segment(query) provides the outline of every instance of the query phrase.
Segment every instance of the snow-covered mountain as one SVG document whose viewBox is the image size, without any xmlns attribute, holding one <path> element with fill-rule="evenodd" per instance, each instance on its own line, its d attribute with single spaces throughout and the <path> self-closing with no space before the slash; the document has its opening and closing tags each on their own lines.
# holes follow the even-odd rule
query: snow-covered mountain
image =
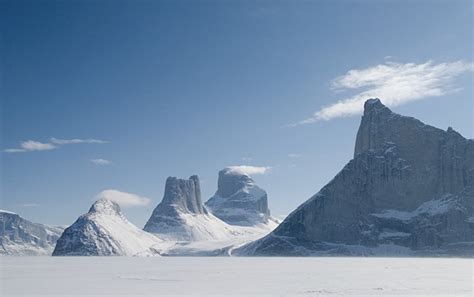
<svg viewBox="0 0 474 297">
<path fill-rule="evenodd" d="M 143 230 L 156 234 L 162 238 L 178 241 L 196 241 L 221 240 L 229 238 L 235 232 L 229 225 L 217 218 L 208 211 L 206 207 L 202 205 L 200 186 L 198 177 L 194 175 L 187 179 L 181 179 L 174 177 L 169 177 L 166 181 L 164 196 L 162 200 L 154 210 L 150 218 L 146 224 Z"/>
<path fill-rule="evenodd" d="M 141 256 L 158 255 L 159 251 L 154 246 L 160 245 L 163 241 L 152 234 L 143 231 L 128 221 L 122 213 L 118 204 L 112 201 L 105 199 L 99 199 L 93 204 L 88 213 L 79 217 L 76 222 L 66 229 L 59 239 L 53 252 L 53 256 Z"/>
<path fill-rule="evenodd" d="M 268 204 L 267 193 L 255 184 L 254 180 L 248 175 L 230 167 L 224 169 L 219 172 L 218 181 L 218 189 L 214 196 L 207 201 L 206 205 L 212 212 L 216 216 L 225 222 L 231 225 L 249 226 L 253 226 L 261 224 L 275 224 L 276 220 L 271 218 Z"/>
<path fill-rule="evenodd" d="M 241 254 L 252 255 L 307 255 L 330 254 L 395 255 L 474 255 L 474 140 L 467 140 L 451 128 L 445 131 L 424 124 L 416 119 L 395 114 L 377 99 L 370 99 L 365 104 L 365 108 L 356 140 L 354 158 L 324 187 L 315 195 L 295 210 L 269 235 L 236 251 Z"/>
<path fill-rule="evenodd" d="M 28 221 L 15 213 L 3 210 L 0 210 L 0 255 L 13 255 L 15 256 L 26 255 L 30 256 L 35 255 L 51 255 L 57 240 L 65 228 L 60 227 L 52 227 Z"/>
</svg>

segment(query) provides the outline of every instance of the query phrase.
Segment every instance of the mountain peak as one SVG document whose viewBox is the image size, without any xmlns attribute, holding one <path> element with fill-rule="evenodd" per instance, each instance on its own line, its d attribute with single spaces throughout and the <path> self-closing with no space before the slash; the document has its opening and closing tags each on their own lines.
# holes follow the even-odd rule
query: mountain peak
<svg viewBox="0 0 474 297">
<path fill-rule="evenodd" d="M 121 215 L 121 211 L 120 207 L 117 203 L 110 200 L 108 199 L 102 198 L 94 202 L 94 203 L 89 210 L 89 213 L 95 213 L 113 215 Z"/>
<path fill-rule="evenodd" d="M 268 208 L 267 193 L 256 185 L 253 179 L 249 175 L 229 167 L 219 171 L 218 182 L 218 188 L 215 195 L 206 202 L 206 206 L 212 210 L 213 214 L 222 220 L 232 225 L 255 225 L 261 223 L 267 223 L 270 217 L 270 212 Z"/>
<path fill-rule="evenodd" d="M 166 181 L 165 188 L 165 193 L 162 202 L 158 205 L 157 209 L 161 206 L 159 205 L 177 207 L 180 211 L 188 213 L 194 213 L 198 214 L 205 213 L 202 204 L 201 197 L 201 193 L 199 179 L 197 175 L 193 175 L 186 179 L 182 179 L 175 177 L 168 177 Z"/>
<path fill-rule="evenodd" d="M 364 104 L 364 116 L 365 116 L 375 111 L 378 112 L 392 113 L 390 109 L 383 104 L 379 98 L 372 98 L 367 100 L 366 100 Z"/>
<path fill-rule="evenodd" d="M 254 180 L 248 175 L 244 173 L 234 170 L 232 168 L 228 167 L 219 171 L 218 182 L 218 187 L 216 195 L 223 197 L 231 196 L 233 194 L 246 187 L 254 184 Z"/>
<path fill-rule="evenodd" d="M 157 252 L 152 246 L 160 242 L 158 238 L 141 230 L 127 220 L 122 213 L 118 204 L 105 198 L 101 198 L 93 203 L 88 213 L 80 216 L 72 225 L 65 229 L 61 236 L 58 240 L 52 256 L 109 256 L 113 255 L 120 256 L 151 255 L 155 255 Z"/>
</svg>

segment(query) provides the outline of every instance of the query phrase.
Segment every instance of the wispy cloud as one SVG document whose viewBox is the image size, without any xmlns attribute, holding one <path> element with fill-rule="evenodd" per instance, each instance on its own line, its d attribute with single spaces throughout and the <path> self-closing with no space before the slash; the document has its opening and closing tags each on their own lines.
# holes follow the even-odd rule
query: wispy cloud
<svg viewBox="0 0 474 297">
<path fill-rule="evenodd" d="M 226 168 L 228 168 L 233 172 L 243 174 L 251 175 L 264 174 L 268 172 L 271 168 L 272 167 L 264 167 L 254 166 L 244 165 L 241 165 L 237 166 L 230 166 Z"/>
<path fill-rule="evenodd" d="M 42 151 L 56 149 L 63 145 L 70 144 L 79 144 L 83 143 L 90 144 L 101 144 L 108 143 L 107 141 L 95 139 L 61 139 L 51 138 L 49 142 L 44 143 L 39 141 L 30 140 L 22 142 L 19 148 L 14 148 L 4 149 L 3 151 L 7 153 L 19 153 L 35 151 Z"/>
<path fill-rule="evenodd" d="M 89 144 L 103 144 L 108 143 L 107 141 L 96 139 L 62 139 L 52 138 L 51 137 L 50 142 L 58 145 L 75 144 L 80 144 L 84 143 Z"/>
<path fill-rule="evenodd" d="M 38 141 L 28 140 L 29 141 L 25 141 L 20 144 L 20 148 L 5 149 L 4 152 L 11 153 L 16 153 L 32 151 L 38 151 L 51 150 L 56 148 L 58 147 L 53 144 L 49 143 L 43 143 Z"/>
<path fill-rule="evenodd" d="M 41 204 L 33 203 L 25 203 L 20 205 L 23 207 L 28 207 L 26 208 L 35 207 L 39 207 L 40 205 Z"/>
<path fill-rule="evenodd" d="M 396 106 L 430 97 L 441 96 L 451 92 L 459 90 L 453 86 L 453 80 L 460 75 L 474 70 L 474 64 L 461 61 L 435 64 L 432 60 L 422 64 L 410 63 L 405 64 L 390 62 L 363 69 L 356 69 L 350 70 L 345 74 L 337 78 L 332 81 L 332 89 L 335 91 L 360 90 L 358 94 L 341 99 L 333 104 L 323 107 L 311 117 L 300 122 L 297 124 L 306 124 L 324 120 L 330 120 L 336 118 L 357 115 L 362 113 L 365 100 L 372 98 L 380 98 L 384 104 L 390 107 Z"/>
<path fill-rule="evenodd" d="M 95 165 L 102 165 L 100 166 L 110 165 L 112 162 L 108 160 L 100 158 L 96 159 L 90 159 L 90 162 L 94 164 Z"/>
<path fill-rule="evenodd" d="M 250 161 L 254 158 L 246 156 L 245 156 L 240 158 L 242 159 L 240 160 L 245 161 Z"/>
<path fill-rule="evenodd" d="M 149 198 L 140 196 L 136 194 L 124 192 L 113 189 L 108 189 L 103 191 L 102 191 L 95 196 L 96 199 L 107 199 L 113 201 L 117 203 L 123 207 L 130 207 L 145 206 L 149 204 L 151 200 Z"/>
<path fill-rule="evenodd" d="M 287 155 L 289 156 L 287 157 L 294 159 L 299 158 L 303 155 L 299 154 L 291 153 Z"/>
</svg>

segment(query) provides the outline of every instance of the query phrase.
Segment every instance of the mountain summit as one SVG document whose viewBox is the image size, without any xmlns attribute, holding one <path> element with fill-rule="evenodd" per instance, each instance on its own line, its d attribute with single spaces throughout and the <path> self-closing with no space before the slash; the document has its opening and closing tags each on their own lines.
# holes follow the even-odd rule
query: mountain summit
<svg viewBox="0 0 474 297">
<path fill-rule="evenodd" d="M 87 213 L 79 217 L 74 224 L 67 228 L 59 239 L 53 252 L 53 256 L 129 256 L 154 255 L 159 254 L 153 246 L 162 242 L 157 237 L 151 234 L 144 232 L 128 221 L 122 213 L 119 205 L 112 201 L 105 199 L 98 199 L 91 207 Z"/>
<path fill-rule="evenodd" d="M 216 216 L 227 223 L 232 225 L 251 226 L 263 223 L 267 223 L 271 219 L 268 204 L 267 193 L 255 184 L 254 180 L 249 175 L 237 171 L 230 167 L 224 169 L 219 172 L 218 181 L 218 189 L 214 196 L 207 201 L 206 205 L 212 212 Z"/>
<path fill-rule="evenodd" d="M 232 232 L 228 225 L 220 220 L 210 213 L 202 204 L 199 180 L 197 176 L 193 175 L 188 179 L 181 179 L 174 177 L 168 177 L 166 181 L 164 197 L 155 209 L 145 226 L 144 230 L 158 235 L 162 238 L 181 241 L 192 241 L 215 240 L 227 238 Z"/>
<path fill-rule="evenodd" d="M 370 99 L 365 103 L 364 112 L 357 135 L 354 157 L 334 178 L 316 194 L 290 214 L 270 235 L 243 248 L 242 252 L 255 255 L 290 255 L 335 254 L 389 255 L 438 255 L 443 254 L 474 255 L 474 141 L 466 139 L 449 127 L 446 131 L 424 124 L 419 120 L 394 113 L 377 99 Z"/>
</svg>

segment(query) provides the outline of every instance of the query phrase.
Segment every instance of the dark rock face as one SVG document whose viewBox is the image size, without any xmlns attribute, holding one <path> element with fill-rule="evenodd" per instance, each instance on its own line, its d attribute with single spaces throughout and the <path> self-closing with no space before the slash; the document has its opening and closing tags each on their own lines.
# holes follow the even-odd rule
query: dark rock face
<svg viewBox="0 0 474 297">
<path fill-rule="evenodd" d="M 198 176 L 194 175 L 187 179 L 181 179 L 174 177 L 168 177 L 166 181 L 165 190 L 163 199 L 154 210 L 150 218 L 144 228 L 145 231 L 155 233 L 187 233 L 182 229 L 186 223 L 181 216 L 184 214 L 207 215 L 208 211 L 202 204 L 200 186 Z"/>
<path fill-rule="evenodd" d="M 267 193 L 262 189 L 258 187 L 250 176 L 232 170 L 232 168 L 227 168 L 219 171 L 218 184 L 218 188 L 216 194 L 207 201 L 206 205 L 212 212 L 216 216 L 227 223 L 233 225 L 251 226 L 261 223 L 266 223 L 270 218 L 270 212 L 268 205 Z"/>
<path fill-rule="evenodd" d="M 61 227 L 51 227 L 31 222 L 14 213 L 4 211 L 0 211 L 0 254 L 13 255 L 50 255 L 55 245 L 63 230 Z"/>
<path fill-rule="evenodd" d="M 202 214 L 207 213 L 202 204 L 200 186 L 198 176 L 194 175 L 187 180 L 174 177 L 168 177 L 166 181 L 164 198 L 154 211 L 159 214 L 168 214 L 170 210 L 179 210 L 186 213 Z"/>
<path fill-rule="evenodd" d="M 169 177 L 166 179 L 165 192 L 163 199 L 153 212 L 150 218 L 143 229 L 149 232 L 156 232 L 157 226 L 164 222 L 173 225 L 178 225 L 181 223 L 176 221 L 180 213 L 191 214 L 207 214 L 207 209 L 202 205 L 201 196 L 201 188 L 199 184 L 199 179 L 195 174 L 188 179 L 182 179 L 174 177 Z"/>
<path fill-rule="evenodd" d="M 416 119 L 399 115 L 392 112 L 377 99 L 370 99 L 365 104 L 365 110 L 357 136 L 354 157 L 330 183 L 297 209 L 269 236 L 252 244 L 248 249 L 253 254 L 309 254 L 313 251 L 323 251 L 330 254 L 377 254 L 381 247 L 396 246 L 405 253 L 423 255 L 451 254 L 456 255 L 474 255 L 474 141 L 466 139 L 450 128 L 445 131 L 426 125 Z M 354 252 L 354 246 L 360 247 Z"/>
</svg>

